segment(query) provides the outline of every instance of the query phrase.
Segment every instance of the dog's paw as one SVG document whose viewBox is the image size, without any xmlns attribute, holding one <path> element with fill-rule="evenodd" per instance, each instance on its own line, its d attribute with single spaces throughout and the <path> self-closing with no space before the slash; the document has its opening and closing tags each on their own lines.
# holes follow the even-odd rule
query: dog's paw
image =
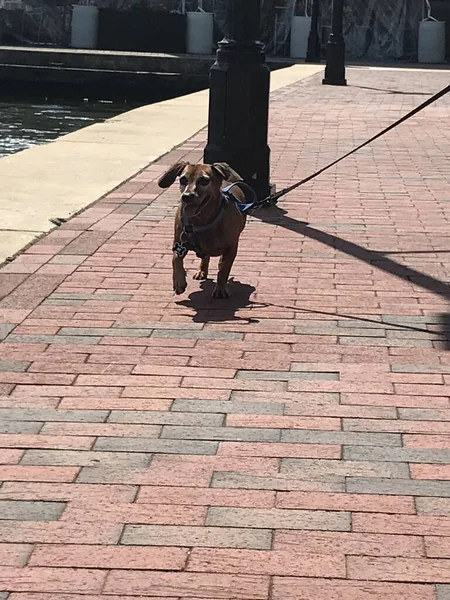
<svg viewBox="0 0 450 600">
<path fill-rule="evenodd" d="M 193 278 L 194 280 L 203 281 L 207 279 L 207 274 L 205 271 L 199 270 L 193 276 Z"/>
<path fill-rule="evenodd" d="M 180 295 L 184 293 L 186 290 L 187 286 L 184 286 L 180 287 L 174 287 L 174 291 L 176 295 Z"/>
<path fill-rule="evenodd" d="M 173 285 L 173 289 L 176 295 L 180 295 L 184 293 L 185 292 L 187 287 L 187 283 L 186 279 L 179 279 L 181 280 L 176 280 Z"/>
<path fill-rule="evenodd" d="M 215 299 L 227 299 L 231 296 L 227 288 L 220 288 L 216 286 L 213 292 L 212 297 Z"/>
</svg>

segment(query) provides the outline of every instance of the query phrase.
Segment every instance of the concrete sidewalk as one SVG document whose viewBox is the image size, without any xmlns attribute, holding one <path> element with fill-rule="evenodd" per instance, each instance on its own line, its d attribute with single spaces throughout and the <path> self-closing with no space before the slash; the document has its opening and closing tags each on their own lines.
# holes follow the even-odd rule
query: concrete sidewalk
<svg viewBox="0 0 450 600">
<path fill-rule="evenodd" d="M 450 288 L 450 200 L 448 168 L 450 100 L 446 98 L 281 201 L 278 209 L 258 213 L 247 225 L 233 273 L 233 300 L 211 302 L 209 285 L 190 281 L 186 296 L 174 297 L 171 290 L 171 233 L 177 194 L 175 187 L 162 193 L 155 181 L 166 167 L 179 159 L 200 160 L 206 138 L 203 131 L 46 237 L 0 271 L 0 394 L 0 600 L 117 600 L 132 597 L 181 600 L 450 600 Z M 368 138 L 448 83 L 446 72 L 369 70 L 348 69 L 348 88 L 323 87 L 320 74 L 274 92 L 271 107 L 272 179 L 280 186 L 302 178 Z"/>
</svg>

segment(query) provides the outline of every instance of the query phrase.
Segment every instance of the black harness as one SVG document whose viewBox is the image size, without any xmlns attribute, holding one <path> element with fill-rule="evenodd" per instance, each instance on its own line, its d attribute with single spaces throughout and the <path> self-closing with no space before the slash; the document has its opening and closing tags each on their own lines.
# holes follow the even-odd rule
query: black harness
<svg viewBox="0 0 450 600">
<path fill-rule="evenodd" d="M 222 196 L 219 211 L 213 221 L 205 225 L 201 225 L 197 226 L 192 224 L 191 218 L 186 216 L 184 212 L 184 207 L 182 204 L 181 215 L 183 229 L 179 241 L 174 242 L 173 250 L 182 260 L 190 250 L 194 251 L 198 257 L 202 259 L 208 255 L 200 248 L 197 238 L 198 235 L 214 228 L 221 222 L 225 214 L 228 205 L 233 201 L 238 209 L 242 214 L 246 214 L 257 205 L 257 198 L 255 192 L 249 185 L 242 181 L 237 181 L 222 189 Z M 245 196 L 246 202 L 240 202 L 238 198 L 232 193 L 232 187 L 238 186 L 243 192 Z"/>
</svg>

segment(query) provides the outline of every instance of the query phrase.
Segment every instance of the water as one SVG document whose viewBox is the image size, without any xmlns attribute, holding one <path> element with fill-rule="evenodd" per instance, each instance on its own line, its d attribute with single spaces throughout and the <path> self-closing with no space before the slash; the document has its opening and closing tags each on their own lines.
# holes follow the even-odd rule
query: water
<svg viewBox="0 0 450 600">
<path fill-rule="evenodd" d="M 0 104 L 0 157 L 17 152 L 36 145 L 46 143 L 60 136 L 77 130 L 97 122 L 101 122 L 137 106 L 137 104 L 110 102 L 69 102 L 61 101 L 55 102 L 44 100 L 34 100 L 30 102 L 12 99 L 11 100 L 1 99 Z"/>
</svg>

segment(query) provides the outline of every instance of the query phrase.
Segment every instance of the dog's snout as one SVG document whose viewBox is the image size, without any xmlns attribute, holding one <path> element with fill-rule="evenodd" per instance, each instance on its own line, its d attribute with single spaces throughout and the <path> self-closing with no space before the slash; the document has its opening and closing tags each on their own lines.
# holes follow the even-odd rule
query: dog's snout
<svg viewBox="0 0 450 600">
<path fill-rule="evenodd" d="M 195 199 L 196 197 L 196 196 L 195 192 L 191 191 L 187 191 L 182 194 L 182 200 L 185 202 L 189 202 Z"/>
</svg>

